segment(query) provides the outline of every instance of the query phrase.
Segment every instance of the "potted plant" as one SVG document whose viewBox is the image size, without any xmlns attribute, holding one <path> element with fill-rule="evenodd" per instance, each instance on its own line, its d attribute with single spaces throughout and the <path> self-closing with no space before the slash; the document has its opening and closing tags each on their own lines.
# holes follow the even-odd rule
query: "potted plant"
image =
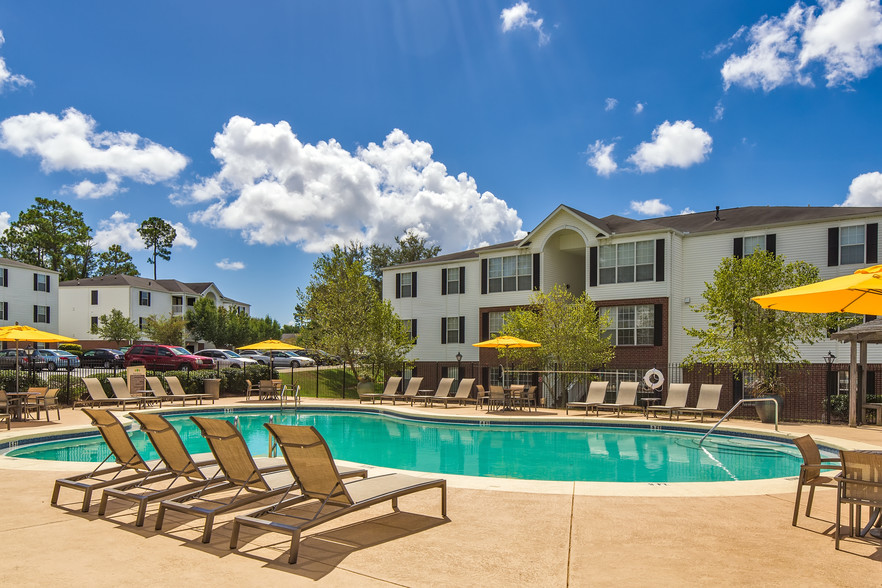
<svg viewBox="0 0 882 588">
<path fill-rule="evenodd" d="M 776 375 L 772 375 L 764 378 L 755 380 L 749 384 L 745 384 L 745 392 L 754 398 L 768 398 L 773 399 L 777 402 L 778 420 L 782 417 L 784 397 L 787 391 L 780 378 Z M 759 402 L 754 404 L 757 415 L 762 423 L 775 423 L 775 411 L 776 405 L 771 402 Z"/>
</svg>

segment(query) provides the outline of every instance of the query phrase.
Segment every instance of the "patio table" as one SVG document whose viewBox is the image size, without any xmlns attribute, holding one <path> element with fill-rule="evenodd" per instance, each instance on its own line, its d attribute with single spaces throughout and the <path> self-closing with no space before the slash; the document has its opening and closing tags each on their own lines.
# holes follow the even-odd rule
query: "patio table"
<svg viewBox="0 0 882 588">
<path fill-rule="evenodd" d="M 21 391 L 19 392 L 6 392 L 11 408 L 13 408 L 13 420 L 20 422 L 27 420 L 26 415 L 27 411 L 26 410 L 27 399 L 30 397 L 37 397 L 41 395 L 37 392 Z"/>
</svg>

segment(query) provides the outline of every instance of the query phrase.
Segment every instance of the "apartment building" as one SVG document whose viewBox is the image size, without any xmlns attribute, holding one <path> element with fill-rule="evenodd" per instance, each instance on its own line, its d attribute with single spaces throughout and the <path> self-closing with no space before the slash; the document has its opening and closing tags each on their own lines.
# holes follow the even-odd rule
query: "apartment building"
<svg viewBox="0 0 882 588">
<path fill-rule="evenodd" d="M 58 272 L 0 257 L 0 327 L 13 325 L 17 323 L 56 333 L 59 329 L 59 289 Z"/>
</svg>

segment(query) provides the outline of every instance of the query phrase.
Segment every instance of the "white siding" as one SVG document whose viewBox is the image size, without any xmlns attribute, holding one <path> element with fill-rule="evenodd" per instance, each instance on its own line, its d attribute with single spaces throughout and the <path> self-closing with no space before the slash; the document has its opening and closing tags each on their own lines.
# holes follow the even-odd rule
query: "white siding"
<svg viewBox="0 0 882 588">
<path fill-rule="evenodd" d="M 7 302 L 9 315 L 5 320 L 0 320 L 0 326 L 8 326 L 13 325 L 17 322 L 22 325 L 28 325 L 45 331 L 62 334 L 59 330 L 59 298 L 58 273 L 53 271 L 31 266 L 24 267 L 0 262 L 0 270 L 6 269 L 8 276 L 8 284 L 0 287 L 0 302 Z M 50 282 L 49 292 L 34 291 L 34 274 L 48 275 Z M 49 307 L 49 323 L 34 323 L 34 305 Z"/>
</svg>

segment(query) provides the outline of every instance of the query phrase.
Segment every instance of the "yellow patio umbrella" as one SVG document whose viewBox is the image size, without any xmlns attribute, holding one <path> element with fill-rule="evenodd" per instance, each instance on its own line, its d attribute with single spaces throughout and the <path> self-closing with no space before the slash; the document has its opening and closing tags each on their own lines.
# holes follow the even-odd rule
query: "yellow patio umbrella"
<svg viewBox="0 0 882 588">
<path fill-rule="evenodd" d="M 852 274 L 838 277 L 803 286 L 751 298 L 763 308 L 778 310 L 811 313 L 848 312 L 859 314 L 882 315 L 882 264 L 857 270 Z"/>
<path fill-rule="evenodd" d="M 295 345 L 289 344 L 279 340 L 273 340 L 271 339 L 240 347 L 237 349 L 272 351 L 281 351 L 302 350 L 305 348 Z M 270 354 L 270 372 L 271 378 L 273 373 L 273 358 Z"/>
<path fill-rule="evenodd" d="M 75 342 L 77 339 L 72 338 L 40 330 L 26 325 L 21 325 L 17 324 L 0 328 L 0 341 L 15 341 L 16 345 L 16 392 L 18 392 L 19 384 L 19 341 L 44 343 L 53 342 Z"/>
<path fill-rule="evenodd" d="M 530 341 L 511 336 L 503 335 L 489 340 L 473 344 L 473 346 L 481 348 L 492 348 L 504 350 L 514 348 L 530 348 L 541 347 L 540 343 Z M 504 371 L 503 373 L 503 387 L 505 384 Z M 506 362 L 506 372 L 507 370 L 507 360 Z"/>
</svg>

